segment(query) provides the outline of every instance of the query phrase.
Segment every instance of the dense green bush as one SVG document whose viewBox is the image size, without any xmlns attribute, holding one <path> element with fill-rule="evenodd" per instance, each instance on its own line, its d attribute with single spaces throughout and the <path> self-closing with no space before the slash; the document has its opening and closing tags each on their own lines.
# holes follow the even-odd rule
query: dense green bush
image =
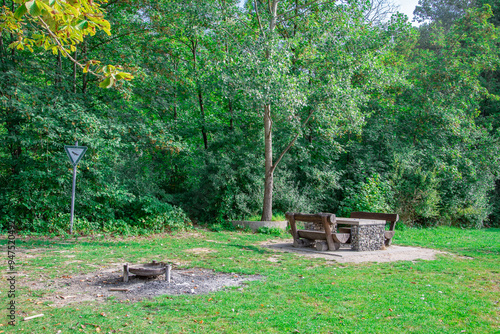
<svg viewBox="0 0 500 334">
<path fill-rule="evenodd" d="M 350 187 L 346 188 L 344 200 L 341 201 L 339 212 L 340 216 L 348 217 L 351 212 L 356 211 L 379 212 L 390 212 L 393 199 L 392 189 L 387 181 L 383 182 L 380 179 L 380 175 L 377 174 L 358 184 L 351 184 Z"/>
<path fill-rule="evenodd" d="M 34 46 L 34 52 L 7 48 L 15 41 L 16 35 L 0 34 L 0 229 L 14 222 L 20 231 L 36 233 L 63 233 L 68 230 L 72 170 L 62 146 L 78 143 L 89 148 L 78 168 L 74 230 L 84 234 L 96 232 L 132 234 L 189 227 L 189 217 L 202 225 L 213 224 L 212 229 L 229 228 L 228 221 L 262 214 L 264 171 L 263 104 L 271 105 L 273 161 L 294 141 L 274 172 L 274 212 L 331 212 L 344 217 L 357 210 L 399 213 L 404 224 L 418 226 L 444 224 L 465 227 L 500 226 L 499 108 L 498 29 L 489 7 L 477 8 L 443 28 L 437 21 L 416 29 L 398 15 L 382 26 L 369 23 L 349 4 L 326 4 L 322 10 L 305 10 L 303 15 L 279 26 L 280 32 L 264 43 L 255 40 L 256 15 L 241 15 L 237 2 L 225 2 L 213 7 L 211 2 L 197 2 L 167 1 L 151 7 L 141 2 L 128 3 L 114 2 L 107 5 L 108 18 L 119 31 L 111 39 L 100 32 L 77 46 L 78 59 L 99 59 L 106 63 L 123 63 L 124 58 L 136 78 L 113 89 L 98 89 L 98 78 L 75 70 L 72 62 Z M 266 43 L 275 38 L 277 48 L 266 49 Z M 280 13 L 291 3 L 279 2 Z M 146 21 L 137 16 L 138 12 L 150 17 Z M 188 22 L 200 22 L 194 30 Z"/>
</svg>

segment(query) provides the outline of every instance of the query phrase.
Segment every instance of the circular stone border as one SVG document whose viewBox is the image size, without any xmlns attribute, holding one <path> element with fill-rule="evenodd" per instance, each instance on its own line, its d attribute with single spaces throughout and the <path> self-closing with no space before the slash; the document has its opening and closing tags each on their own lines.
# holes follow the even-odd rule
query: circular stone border
<svg viewBox="0 0 500 334">
<path fill-rule="evenodd" d="M 250 228 L 253 232 L 257 231 L 260 227 L 277 228 L 278 228 L 285 231 L 287 227 L 288 223 L 285 219 L 285 221 L 246 221 L 242 220 L 244 221 L 231 221 L 232 225 L 235 227 L 241 226 Z"/>
</svg>

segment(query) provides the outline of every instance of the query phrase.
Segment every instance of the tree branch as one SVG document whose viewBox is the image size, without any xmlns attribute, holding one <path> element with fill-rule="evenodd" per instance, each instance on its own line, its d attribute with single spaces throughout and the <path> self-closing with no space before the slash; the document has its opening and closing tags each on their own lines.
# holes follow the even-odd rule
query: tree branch
<svg viewBox="0 0 500 334">
<path fill-rule="evenodd" d="M 137 32 L 146 31 L 147 29 L 143 28 L 145 29 L 134 30 L 136 31 L 131 31 L 127 33 L 120 35 L 118 35 L 108 39 L 107 40 L 97 44 L 91 48 L 90 49 L 89 51 L 92 51 L 98 47 L 111 41 L 115 39 L 129 35 Z"/>
<path fill-rule="evenodd" d="M 299 136 L 300 134 L 300 132 L 298 132 L 288 145 L 282 152 L 279 157 L 275 162 L 271 168 L 271 173 L 273 173 L 279 163 L 282 159 L 283 157 L 293 145 Z M 314 109 L 312 109 L 307 118 L 303 123 L 300 128 L 303 128 L 308 122 L 312 116 L 314 112 Z"/>
<path fill-rule="evenodd" d="M 314 0 L 306 4 L 295 7 L 292 9 L 288 10 L 285 12 L 281 14 L 277 15 L 277 18 L 282 17 L 282 21 L 281 19 L 280 22 L 298 16 L 303 15 L 303 13 L 297 14 L 299 15 L 294 15 L 290 17 L 285 18 L 285 14 L 286 15 L 297 10 L 304 8 L 309 7 L 314 4 L 320 5 L 324 5 L 330 3 L 334 3 L 337 1 L 335 0 L 329 1 L 325 1 L 320 3 L 316 3 L 320 0 Z"/>
<path fill-rule="evenodd" d="M 121 0 L 112 0 L 107 3 L 100 6 L 103 8 L 106 8 L 113 4 L 118 2 L 119 1 Z"/>
<path fill-rule="evenodd" d="M 257 2 L 258 1 L 254 0 L 254 7 L 257 19 L 261 33 L 265 36 L 265 32 L 264 32 L 260 17 L 258 10 L 258 7 Z"/>
<path fill-rule="evenodd" d="M 307 7 L 308 7 L 313 4 L 319 1 L 320 0 L 314 0 L 310 2 L 299 6 L 295 7 L 294 8 L 284 12 L 284 13 L 277 15 L 277 17 L 281 17 L 284 16 L 289 13 L 293 11 Z"/>
<path fill-rule="evenodd" d="M 59 50 L 63 52 L 67 58 L 71 60 L 71 61 L 82 69 L 82 71 L 86 67 L 73 58 L 66 50 L 61 43 L 58 38 L 52 31 L 45 21 L 43 20 L 41 16 L 38 17 L 38 18 L 44 27 L 59 47 Z M 95 76 L 100 78 L 104 78 L 105 77 L 101 75 L 94 72 L 88 68 L 87 71 Z"/>
</svg>

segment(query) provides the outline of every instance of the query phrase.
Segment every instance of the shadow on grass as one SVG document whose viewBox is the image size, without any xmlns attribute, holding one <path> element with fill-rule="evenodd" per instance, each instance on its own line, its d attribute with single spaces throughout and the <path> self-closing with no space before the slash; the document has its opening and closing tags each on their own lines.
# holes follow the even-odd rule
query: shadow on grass
<svg viewBox="0 0 500 334">
<path fill-rule="evenodd" d="M 273 253 L 272 251 L 265 249 L 260 248 L 255 246 L 246 246 L 242 245 L 228 244 L 227 246 L 238 248 L 245 251 L 251 251 L 260 254 L 268 254 Z"/>
</svg>

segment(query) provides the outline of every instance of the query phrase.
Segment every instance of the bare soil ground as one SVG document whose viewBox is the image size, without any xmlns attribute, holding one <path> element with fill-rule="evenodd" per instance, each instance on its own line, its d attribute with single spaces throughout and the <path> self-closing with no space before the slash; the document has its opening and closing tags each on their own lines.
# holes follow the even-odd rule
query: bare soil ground
<svg viewBox="0 0 500 334">
<path fill-rule="evenodd" d="M 384 250 L 360 252 L 350 250 L 350 245 L 343 245 L 338 251 L 317 251 L 313 248 L 296 248 L 292 246 L 293 239 L 287 240 L 272 240 L 262 243 L 262 246 L 284 252 L 291 252 L 305 257 L 314 258 L 322 258 L 342 263 L 383 262 L 405 261 L 424 260 L 434 260 L 438 254 L 447 254 L 444 252 L 425 248 L 415 247 L 397 246 L 393 245 L 388 247 Z"/>
<path fill-rule="evenodd" d="M 202 294 L 242 285 L 249 281 L 262 279 L 262 276 L 256 276 L 222 273 L 199 268 L 172 270 L 170 284 L 165 279 L 165 275 L 161 275 L 151 278 L 145 278 L 133 275 L 129 276 L 129 282 L 123 282 L 123 269 L 115 269 L 107 269 L 77 276 L 69 276 L 49 282 L 37 282 L 29 284 L 30 290 L 47 290 L 54 291 L 46 293 L 41 297 L 40 301 L 51 301 L 57 306 L 63 306 L 69 303 L 85 301 L 97 301 L 103 302 L 113 296 L 118 299 L 123 300 L 137 301 L 149 297 L 161 295 Z M 123 289 L 126 291 L 113 291 L 113 289 Z"/>
</svg>

